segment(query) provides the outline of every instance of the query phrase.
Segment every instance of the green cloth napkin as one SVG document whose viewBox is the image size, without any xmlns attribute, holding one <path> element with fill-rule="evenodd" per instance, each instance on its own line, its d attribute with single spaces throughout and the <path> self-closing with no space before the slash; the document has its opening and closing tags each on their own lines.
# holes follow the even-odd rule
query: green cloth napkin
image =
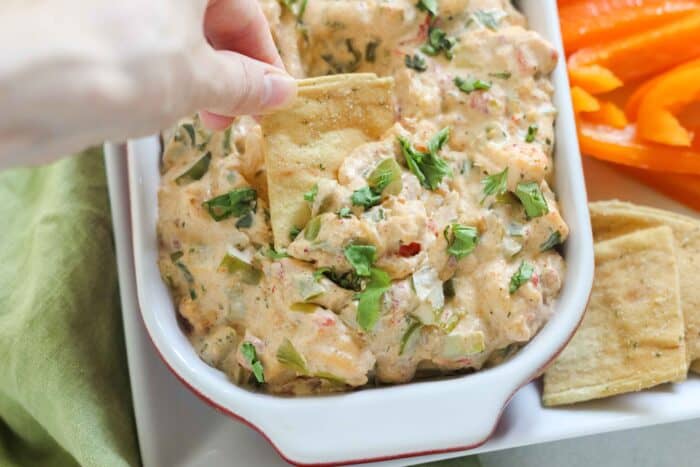
<svg viewBox="0 0 700 467">
<path fill-rule="evenodd" d="M 132 408 L 121 322 L 113 238 L 102 153 L 101 149 L 93 149 L 46 167 L 0 172 L 0 466 L 84 466 L 115 467 L 140 465 Z"/>
<path fill-rule="evenodd" d="M 123 467 L 140 465 L 121 323 L 115 255 L 102 151 L 96 148 L 46 167 L 0 172 L 0 466 L 65 467 L 74 466 Z M 478 459 L 474 456 L 424 465 L 432 467 L 479 467 Z"/>
</svg>

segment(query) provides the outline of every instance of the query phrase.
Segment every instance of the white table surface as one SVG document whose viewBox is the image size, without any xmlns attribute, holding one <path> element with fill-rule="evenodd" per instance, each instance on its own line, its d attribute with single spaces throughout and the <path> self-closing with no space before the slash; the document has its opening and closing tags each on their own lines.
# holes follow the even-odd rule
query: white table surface
<svg viewBox="0 0 700 467">
<path fill-rule="evenodd" d="M 688 421 L 567 440 L 482 454 L 480 457 L 483 467 L 665 467 L 697 467 L 700 463 L 700 420 Z"/>
</svg>

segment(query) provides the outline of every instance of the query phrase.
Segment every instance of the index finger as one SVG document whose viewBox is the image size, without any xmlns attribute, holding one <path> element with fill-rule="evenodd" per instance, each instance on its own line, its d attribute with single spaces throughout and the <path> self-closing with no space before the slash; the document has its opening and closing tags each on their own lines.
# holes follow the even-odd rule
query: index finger
<svg viewBox="0 0 700 467">
<path fill-rule="evenodd" d="M 257 0 L 209 0 L 204 19 L 204 29 L 206 37 L 214 49 L 233 51 L 279 67 L 284 68 L 281 58 L 272 38 L 268 23 Z"/>
</svg>

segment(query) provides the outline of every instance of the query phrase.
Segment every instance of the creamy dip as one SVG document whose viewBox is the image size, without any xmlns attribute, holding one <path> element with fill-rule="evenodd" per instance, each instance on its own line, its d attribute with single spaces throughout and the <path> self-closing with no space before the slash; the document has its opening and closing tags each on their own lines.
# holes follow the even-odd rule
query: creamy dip
<svg viewBox="0 0 700 467">
<path fill-rule="evenodd" d="M 401 383 L 416 377 L 474 369 L 501 361 L 534 336 L 550 316 L 561 287 L 565 264 L 556 248 L 569 234 L 550 186 L 553 173 L 553 90 L 548 75 L 556 64 L 557 52 L 537 34 L 524 28 L 524 18 L 505 0 L 379 0 L 261 1 L 286 66 L 297 77 L 369 71 L 396 79 L 397 123 L 381 141 L 364 144 L 350 153 L 332 179 L 321 180 L 307 196 L 315 223 L 300 227 L 285 252 L 272 247 L 261 127 L 250 117 L 239 118 L 226 132 L 208 133 L 194 120 L 184 122 L 166 136 L 159 204 L 160 269 L 173 294 L 182 325 L 203 361 L 224 371 L 234 383 L 257 385 L 270 392 L 295 394 L 344 390 L 374 382 Z M 379 189 L 371 188 L 373 175 L 391 166 L 393 183 Z"/>
</svg>

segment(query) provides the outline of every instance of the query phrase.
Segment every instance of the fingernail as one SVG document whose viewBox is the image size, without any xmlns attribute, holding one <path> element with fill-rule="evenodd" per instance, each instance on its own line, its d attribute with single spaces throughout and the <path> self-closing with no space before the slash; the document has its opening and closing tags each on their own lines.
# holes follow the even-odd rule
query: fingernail
<svg viewBox="0 0 700 467">
<path fill-rule="evenodd" d="M 233 121 L 233 118 L 218 114 L 210 111 L 203 110 L 199 112 L 199 115 L 202 123 L 207 129 L 217 131 L 223 130 L 230 126 Z"/>
<path fill-rule="evenodd" d="M 277 109 L 290 103 L 296 96 L 297 88 L 296 81 L 288 75 L 284 74 L 271 72 L 264 76 L 264 86 L 263 107 L 267 110 Z"/>
</svg>

